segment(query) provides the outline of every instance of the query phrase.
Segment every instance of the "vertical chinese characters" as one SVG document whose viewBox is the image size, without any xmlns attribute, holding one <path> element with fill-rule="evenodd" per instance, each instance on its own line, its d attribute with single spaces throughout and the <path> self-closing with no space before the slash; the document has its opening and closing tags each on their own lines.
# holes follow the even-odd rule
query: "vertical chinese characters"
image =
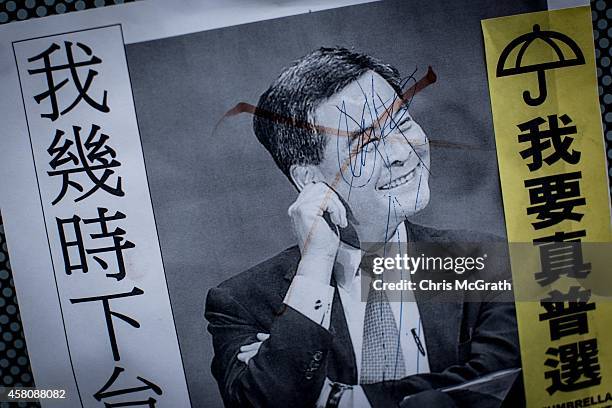
<svg viewBox="0 0 612 408">
<path fill-rule="evenodd" d="M 48 204 L 60 215 L 55 216 L 56 236 L 63 260 L 63 273 L 72 280 L 84 279 L 85 274 L 94 274 L 103 277 L 115 291 L 93 296 L 71 296 L 69 301 L 74 308 L 83 308 L 84 303 L 97 305 L 105 323 L 114 363 L 114 367 L 107 380 L 92 397 L 107 407 L 136 406 L 156 407 L 157 396 L 164 394 L 162 388 L 150 380 L 138 375 L 134 386 L 126 386 L 130 381 L 122 377 L 132 377 L 120 354 L 121 340 L 115 325 L 126 325 L 136 331 L 142 326 L 136 318 L 121 310 L 138 301 L 145 293 L 143 289 L 129 283 L 130 267 L 127 256 L 137 245 L 129 239 L 127 230 L 128 212 L 122 208 L 108 209 L 109 205 L 101 204 L 104 196 L 113 198 L 112 204 L 120 207 L 126 192 L 122 169 L 121 152 L 112 144 L 116 137 L 106 133 L 104 127 L 112 108 L 113 94 L 106 88 L 103 80 L 104 60 L 90 45 L 77 41 L 56 41 L 46 46 L 37 54 L 28 58 L 28 74 L 34 78 L 42 78 L 43 87 L 30 96 L 41 109 L 40 118 L 50 124 L 49 141 L 45 144 L 48 157 L 46 176 L 58 187 L 54 197 Z M 131 290 L 120 287 L 120 283 L 130 285 Z M 91 120 L 83 124 L 86 117 Z"/>
<path fill-rule="evenodd" d="M 566 279 L 573 279 L 576 284 L 587 278 L 591 272 L 591 264 L 583 259 L 582 241 L 589 233 L 582 225 L 587 201 L 581 192 L 582 173 L 579 166 L 584 155 L 574 145 L 577 138 L 582 137 L 579 124 L 572 117 L 572 112 L 552 112 L 545 116 L 539 115 L 517 124 L 517 142 L 521 149 L 518 153 L 532 176 L 523 180 L 523 186 L 529 199 L 529 205 L 525 211 L 535 235 L 533 242 L 539 249 L 541 270 L 534 274 L 534 279 L 541 287 L 553 285 Z M 539 322 L 547 322 L 550 344 L 544 357 L 544 378 L 548 381 L 546 391 L 550 395 L 560 392 L 570 392 L 598 385 L 602 382 L 597 338 L 589 336 L 589 314 L 596 310 L 596 303 L 590 302 L 591 291 L 578 285 L 573 285 L 563 291 L 554 288 L 548 292 L 548 297 L 540 299 L 540 307 L 544 310 L 539 315 Z M 546 70 L 557 70 L 586 64 L 584 54 L 575 41 L 565 33 L 542 30 L 539 24 L 534 24 L 532 32 L 519 36 L 510 42 L 501 53 L 497 64 L 496 77 L 502 77 L 537 72 L 539 94 L 535 96 L 528 90 L 523 91 L 523 101 L 528 111 L 543 104 L 547 99 Z M 539 63 L 525 63 L 524 56 L 536 42 L 550 46 L 550 58 Z"/>
</svg>

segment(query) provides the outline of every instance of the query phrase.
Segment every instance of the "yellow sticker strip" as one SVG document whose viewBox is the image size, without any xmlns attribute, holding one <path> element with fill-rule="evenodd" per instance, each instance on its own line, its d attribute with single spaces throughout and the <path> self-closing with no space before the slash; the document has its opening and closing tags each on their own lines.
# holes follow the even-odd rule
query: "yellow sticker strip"
<svg viewBox="0 0 612 408">
<path fill-rule="evenodd" d="M 612 306 L 609 290 L 598 290 L 612 282 L 612 267 L 598 251 L 611 242 L 610 206 L 601 117 L 598 99 L 595 59 L 590 7 L 576 8 L 519 15 L 482 21 L 491 102 L 508 238 L 509 242 L 534 243 L 532 253 L 511 248 L 511 260 L 517 309 L 523 371 L 528 407 L 574 407 L 594 405 L 607 400 L 612 403 Z M 530 301 L 520 299 L 531 299 L 535 292 L 540 296 Z"/>
</svg>

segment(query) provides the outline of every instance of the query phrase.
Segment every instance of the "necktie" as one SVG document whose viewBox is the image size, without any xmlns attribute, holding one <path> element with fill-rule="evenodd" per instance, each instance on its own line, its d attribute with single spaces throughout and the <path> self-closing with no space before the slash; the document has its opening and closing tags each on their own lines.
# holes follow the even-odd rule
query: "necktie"
<svg viewBox="0 0 612 408">
<path fill-rule="evenodd" d="M 391 307 L 384 291 L 378 291 L 370 287 L 367 301 L 364 322 L 360 384 L 369 384 L 386 380 L 400 379 L 405 376 L 405 364 L 400 342 L 399 333 Z"/>
</svg>

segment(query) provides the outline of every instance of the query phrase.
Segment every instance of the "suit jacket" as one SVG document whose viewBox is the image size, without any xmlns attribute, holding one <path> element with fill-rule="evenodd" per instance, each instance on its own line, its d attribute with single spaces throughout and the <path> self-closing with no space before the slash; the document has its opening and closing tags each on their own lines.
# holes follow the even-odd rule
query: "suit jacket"
<svg viewBox="0 0 612 408">
<path fill-rule="evenodd" d="M 298 247 L 292 247 L 210 290 L 207 297 L 205 316 L 209 323 L 208 328 L 213 337 L 214 354 L 212 370 L 226 407 L 314 407 L 325 378 L 347 384 L 357 384 L 358 380 L 355 358 L 340 298 L 336 290 L 333 299 L 330 329 L 327 330 L 293 309 L 283 304 L 283 300 L 298 266 L 300 255 Z M 442 302 L 428 301 L 417 291 L 416 298 L 423 325 L 431 373 L 414 375 L 398 380 L 362 386 L 373 407 L 398 406 L 404 396 L 465 382 L 491 372 L 521 366 L 514 304 L 488 301 L 467 302 L 463 299 Z M 406 223 L 409 240 L 421 242 L 490 242 L 492 236 L 461 231 L 439 230 Z M 258 332 L 270 333 L 270 338 L 263 343 L 257 355 L 246 365 L 236 358 L 241 346 L 258 341 L 256 337 Z M 509 274 L 502 270 L 496 275 Z"/>
</svg>

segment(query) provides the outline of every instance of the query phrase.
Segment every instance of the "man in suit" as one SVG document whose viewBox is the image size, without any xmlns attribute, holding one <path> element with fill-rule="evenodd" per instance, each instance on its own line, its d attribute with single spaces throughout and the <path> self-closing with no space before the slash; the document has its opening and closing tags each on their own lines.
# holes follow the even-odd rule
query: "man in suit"
<svg viewBox="0 0 612 408">
<path fill-rule="evenodd" d="M 254 120 L 254 133 L 300 194 L 288 211 L 299 244 L 209 290 L 205 311 L 215 350 L 212 368 L 226 406 L 289 407 L 373 407 L 430 405 L 450 408 L 462 403 L 437 389 L 459 384 L 492 372 L 520 366 L 515 314 L 513 303 L 489 301 L 465 302 L 463 298 L 443 302 L 425 301 L 421 296 L 394 303 L 372 288 L 362 297 L 362 280 L 370 277 L 365 261 L 370 253 L 384 245 L 386 254 L 407 253 L 407 242 L 481 242 L 491 237 L 422 227 L 405 221 L 429 203 L 429 139 L 408 112 L 409 99 L 403 99 L 398 70 L 371 57 L 341 48 L 320 48 L 286 68 L 260 99 Z"/>
</svg>

